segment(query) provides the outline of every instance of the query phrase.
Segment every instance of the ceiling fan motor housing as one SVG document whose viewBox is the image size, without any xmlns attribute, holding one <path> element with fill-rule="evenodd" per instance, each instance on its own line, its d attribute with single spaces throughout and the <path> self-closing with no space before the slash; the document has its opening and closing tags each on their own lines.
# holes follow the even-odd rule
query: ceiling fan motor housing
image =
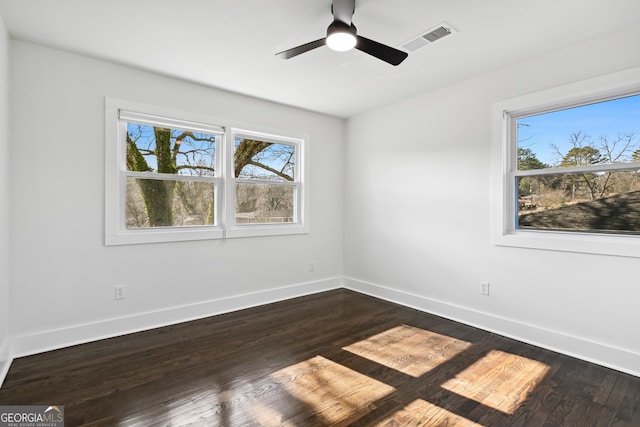
<svg viewBox="0 0 640 427">
<path fill-rule="evenodd" d="M 337 19 L 331 23 L 327 29 L 326 43 L 332 50 L 341 51 L 346 51 L 351 49 L 356 46 L 357 40 L 357 31 L 353 23 L 349 25 Z"/>
</svg>

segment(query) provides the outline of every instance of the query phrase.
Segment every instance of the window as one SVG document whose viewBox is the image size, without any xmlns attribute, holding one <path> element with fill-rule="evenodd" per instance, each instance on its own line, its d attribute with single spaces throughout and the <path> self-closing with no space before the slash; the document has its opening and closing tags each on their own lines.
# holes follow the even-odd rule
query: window
<svg viewBox="0 0 640 427">
<path fill-rule="evenodd" d="M 120 114 L 121 130 L 120 140 L 126 143 L 123 151 L 125 159 L 124 166 L 121 171 L 121 181 L 125 183 L 124 199 L 125 209 L 125 227 L 129 230 L 158 227 L 215 226 L 218 220 L 215 210 L 215 195 L 219 186 L 219 181 L 216 177 L 216 171 L 220 169 L 216 161 L 216 147 L 222 141 L 224 133 L 222 128 L 186 123 L 169 123 L 157 117 L 143 116 L 122 110 Z"/>
<path fill-rule="evenodd" d="M 296 222 L 298 214 L 295 209 L 296 201 L 299 197 L 299 179 L 297 175 L 296 159 L 298 150 L 296 142 L 271 141 L 264 137 L 240 131 L 233 133 L 234 139 L 234 170 L 236 198 L 235 203 L 235 216 L 236 224 L 248 224 L 287 223 Z"/>
<path fill-rule="evenodd" d="M 233 210 L 229 209 L 228 215 L 234 217 L 229 220 L 235 224 L 235 229 L 231 232 L 235 236 L 260 235 L 269 234 L 272 228 L 281 229 L 303 222 L 303 211 L 302 164 L 303 152 L 302 139 L 282 137 L 233 128 L 230 133 L 233 144 L 233 157 L 231 191 L 235 196 L 233 206 Z"/>
<path fill-rule="evenodd" d="M 285 137 L 254 131 L 247 131 L 218 125 L 221 121 L 215 121 L 208 117 L 113 99 L 106 99 L 106 245 L 122 244 L 302 233 L 308 231 L 303 216 L 302 138 Z"/>
<path fill-rule="evenodd" d="M 515 144 L 512 177 L 515 193 L 515 229 L 624 234 L 640 234 L 640 95 L 637 94 L 558 110 L 521 116 L 512 115 L 513 133 L 511 144 Z"/>
<path fill-rule="evenodd" d="M 503 245 L 640 257 L 640 71 L 636 69 L 498 103 L 494 107 L 494 164 L 501 175 L 494 178 L 494 189 L 492 242 Z"/>
</svg>

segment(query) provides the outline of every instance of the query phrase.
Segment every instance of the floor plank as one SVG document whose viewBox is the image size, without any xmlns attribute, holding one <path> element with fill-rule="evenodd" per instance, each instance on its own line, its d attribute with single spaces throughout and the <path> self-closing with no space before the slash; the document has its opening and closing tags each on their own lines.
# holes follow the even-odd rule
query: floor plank
<svg viewBox="0 0 640 427">
<path fill-rule="evenodd" d="M 176 325 L 80 345 L 14 360 L 0 393 L 0 405 L 65 405 L 66 426 L 172 426 L 195 425 L 218 426 L 455 426 L 640 426 L 640 378 L 622 373 L 401 306 L 341 289 Z"/>
</svg>

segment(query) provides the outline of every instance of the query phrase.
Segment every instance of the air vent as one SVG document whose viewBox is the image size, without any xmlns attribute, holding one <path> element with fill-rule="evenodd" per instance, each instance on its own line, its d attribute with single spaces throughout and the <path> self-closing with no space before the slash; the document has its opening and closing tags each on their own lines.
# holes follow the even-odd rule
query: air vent
<svg viewBox="0 0 640 427">
<path fill-rule="evenodd" d="M 453 27 L 445 23 L 439 25 L 412 39 L 408 41 L 401 45 L 401 47 L 411 52 L 416 50 L 420 48 L 443 38 L 453 33 L 455 30 Z"/>
<path fill-rule="evenodd" d="M 430 42 L 434 42 L 452 33 L 451 29 L 443 26 L 440 26 L 435 29 L 421 36 L 425 39 Z"/>
</svg>

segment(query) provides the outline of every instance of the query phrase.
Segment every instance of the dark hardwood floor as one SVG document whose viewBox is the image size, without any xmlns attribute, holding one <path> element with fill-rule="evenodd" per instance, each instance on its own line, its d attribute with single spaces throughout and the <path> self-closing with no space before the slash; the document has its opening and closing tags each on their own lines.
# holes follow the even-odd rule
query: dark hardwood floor
<svg viewBox="0 0 640 427">
<path fill-rule="evenodd" d="M 336 290 L 214 317 L 58 350 L 15 360 L 0 392 L 0 405 L 65 405 L 66 426 L 316 426 L 339 425 L 368 426 L 640 426 L 640 378 L 628 375 L 424 313 L 345 290 Z"/>
</svg>

